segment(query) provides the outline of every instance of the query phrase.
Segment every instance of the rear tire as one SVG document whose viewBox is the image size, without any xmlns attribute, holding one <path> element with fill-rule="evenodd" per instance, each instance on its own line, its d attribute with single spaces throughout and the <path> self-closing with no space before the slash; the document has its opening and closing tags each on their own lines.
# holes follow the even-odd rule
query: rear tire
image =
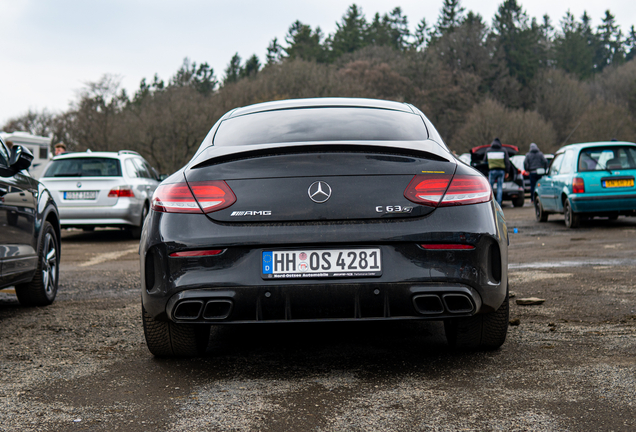
<svg viewBox="0 0 636 432">
<path fill-rule="evenodd" d="M 534 199 L 535 215 L 536 220 L 539 222 L 547 222 L 548 218 L 548 215 L 543 208 L 542 204 L 538 196 L 537 195 Z"/>
<path fill-rule="evenodd" d="M 158 357 L 192 357 L 203 355 L 207 349 L 210 333 L 210 325 L 182 324 L 177 324 L 170 321 L 157 321 L 148 314 L 142 306 L 142 319 L 145 337 L 149 351 L 154 355 Z"/>
<path fill-rule="evenodd" d="M 507 333 L 509 320 L 509 298 L 507 293 L 505 299 L 497 311 L 489 313 L 475 315 L 471 317 L 448 319 L 444 321 L 444 327 L 449 346 L 455 349 L 466 350 L 494 350 L 499 348 L 505 341 Z"/>
<path fill-rule="evenodd" d="M 142 232 L 144 223 L 146 218 L 148 214 L 148 206 L 149 205 L 145 204 L 142 210 L 140 225 L 138 227 L 134 227 L 130 229 L 130 233 L 133 239 L 140 239 L 141 237 Z"/>
<path fill-rule="evenodd" d="M 525 199 L 523 196 L 518 198 L 517 198 L 512 201 L 513 207 L 523 207 Z"/>
<path fill-rule="evenodd" d="M 38 251 L 38 264 L 33 278 L 30 283 L 20 284 L 15 286 L 16 295 L 21 305 L 26 306 L 43 306 L 50 305 L 54 301 L 58 289 L 60 249 L 56 232 L 51 224 L 47 221 L 43 224 L 42 239 Z"/>
<path fill-rule="evenodd" d="M 579 226 L 580 222 L 580 216 L 572 211 L 571 205 L 567 199 L 564 203 L 564 218 L 565 224 L 567 228 L 575 228 Z"/>
</svg>

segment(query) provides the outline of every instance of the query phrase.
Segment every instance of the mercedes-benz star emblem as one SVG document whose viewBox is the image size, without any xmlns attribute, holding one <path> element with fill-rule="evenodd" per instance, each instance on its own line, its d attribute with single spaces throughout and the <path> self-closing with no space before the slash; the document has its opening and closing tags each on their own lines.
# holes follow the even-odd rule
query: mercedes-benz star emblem
<svg viewBox="0 0 636 432">
<path fill-rule="evenodd" d="M 81 188 L 82 187 L 82 183 L 80 182 L 77 183 L 77 188 Z"/>
<path fill-rule="evenodd" d="M 308 194 L 311 200 L 317 203 L 324 203 L 330 198 L 332 191 L 331 187 L 327 183 L 323 181 L 317 181 L 312 183 L 308 190 Z"/>
</svg>

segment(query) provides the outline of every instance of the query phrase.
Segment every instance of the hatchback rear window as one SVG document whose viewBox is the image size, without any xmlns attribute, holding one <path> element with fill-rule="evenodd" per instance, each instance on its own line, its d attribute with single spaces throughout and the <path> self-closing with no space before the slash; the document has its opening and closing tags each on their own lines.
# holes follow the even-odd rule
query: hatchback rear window
<svg viewBox="0 0 636 432">
<path fill-rule="evenodd" d="M 636 147 L 630 146 L 609 146 L 607 147 L 596 147 L 583 149 L 579 155 L 578 172 L 627 169 L 636 169 Z"/>
<path fill-rule="evenodd" d="M 83 157 L 81 158 L 71 158 L 52 161 L 45 173 L 42 177 L 103 177 L 122 176 L 120 161 L 118 159 L 89 157 Z"/>
<path fill-rule="evenodd" d="M 278 110 L 251 114 L 229 119 L 222 122 L 214 138 L 214 145 L 225 146 L 233 146 L 293 142 L 335 141 L 405 141 L 426 140 L 429 136 L 424 122 L 418 115 L 405 112 L 381 109 L 336 107 L 338 108 L 313 108 Z"/>
</svg>

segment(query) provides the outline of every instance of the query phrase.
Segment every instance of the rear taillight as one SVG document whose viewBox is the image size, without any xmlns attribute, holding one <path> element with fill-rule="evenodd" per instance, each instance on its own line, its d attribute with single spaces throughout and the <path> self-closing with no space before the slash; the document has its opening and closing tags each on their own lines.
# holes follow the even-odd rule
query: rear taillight
<svg viewBox="0 0 636 432">
<path fill-rule="evenodd" d="M 156 189 L 152 201 L 152 209 L 159 212 L 178 213 L 207 213 L 220 210 L 231 206 L 236 200 L 234 193 L 224 181 L 207 181 L 205 182 L 191 182 L 189 185 L 185 182 L 173 184 L 161 185 Z"/>
<path fill-rule="evenodd" d="M 453 177 L 449 175 L 428 176 L 422 175 L 416 175 L 407 187 L 404 193 L 405 197 L 413 202 L 434 207 L 439 206 L 448 206 L 472 204 L 487 202 L 491 199 L 491 190 L 490 185 L 486 179 L 480 175 L 476 176 L 460 175 Z"/>
<path fill-rule="evenodd" d="M 446 191 L 452 177 L 451 175 L 417 175 L 411 180 L 404 193 L 405 198 L 413 202 L 429 206 L 436 207 Z"/>
<path fill-rule="evenodd" d="M 572 187 L 573 193 L 579 194 L 577 193 L 585 193 L 585 187 L 583 178 L 577 177 L 574 177 Z"/>
<path fill-rule="evenodd" d="M 112 188 L 108 194 L 108 197 L 133 197 L 135 196 L 133 190 L 131 186 L 117 186 L 119 187 Z"/>
</svg>

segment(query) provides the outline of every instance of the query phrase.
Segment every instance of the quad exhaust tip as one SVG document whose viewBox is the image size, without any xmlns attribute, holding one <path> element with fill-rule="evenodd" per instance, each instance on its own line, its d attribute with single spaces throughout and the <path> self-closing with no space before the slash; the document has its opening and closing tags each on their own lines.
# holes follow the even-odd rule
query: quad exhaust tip
<svg viewBox="0 0 636 432">
<path fill-rule="evenodd" d="M 197 320 L 201 318 L 205 320 L 222 320 L 228 318 L 232 310 L 233 302 L 227 299 L 216 299 L 205 302 L 202 300 L 184 300 L 178 303 L 175 308 L 173 313 L 173 317 L 178 320 Z"/>
<path fill-rule="evenodd" d="M 418 313 L 425 315 L 437 315 L 442 314 L 445 312 L 452 314 L 464 314 L 474 312 L 475 308 L 473 303 L 469 296 L 464 294 L 459 294 L 453 293 L 440 296 L 436 294 L 421 294 L 413 297 L 413 304 Z"/>
</svg>

